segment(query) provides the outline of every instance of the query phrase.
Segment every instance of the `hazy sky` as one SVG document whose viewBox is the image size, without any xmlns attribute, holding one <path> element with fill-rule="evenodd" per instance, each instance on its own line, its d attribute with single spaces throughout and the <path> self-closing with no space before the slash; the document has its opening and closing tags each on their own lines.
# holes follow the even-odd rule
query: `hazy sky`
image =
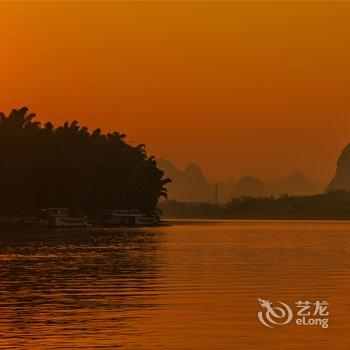
<svg viewBox="0 0 350 350">
<path fill-rule="evenodd" d="M 151 154 L 169 159 L 181 167 L 188 162 L 197 162 L 209 178 L 237 177 L 242 175 L 269 176 L 281 176 L 297 170 L 326 181 L 333 174 L 338 154 L 350 139 L 350 3 L 322 2 L 153 2 L 100 2 L 16 2 L 0 3 L 0 34 L 1 54 L 0 77 L 0 110 L 7 113 L 13 108 L 27 106 L 43 121 L 52 120 L 56 123 L 76 119 L 91 128 L 100 127 L 105 131 L 115 129 L 128 134 L 128 140 L 145 144 Z"/>
</svg>

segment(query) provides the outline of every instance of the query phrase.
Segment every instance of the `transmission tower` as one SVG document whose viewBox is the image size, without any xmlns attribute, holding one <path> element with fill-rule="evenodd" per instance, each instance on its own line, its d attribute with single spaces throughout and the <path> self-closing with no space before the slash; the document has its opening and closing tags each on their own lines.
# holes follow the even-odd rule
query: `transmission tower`
<svg viewBox="0 0 350 350">
<path fill-rule="evenodd" d="M 218 205 L 218 185 L 216 185 L 218 184 L 214 185 L 214 204 L 217 205 Z"/>
</svg>

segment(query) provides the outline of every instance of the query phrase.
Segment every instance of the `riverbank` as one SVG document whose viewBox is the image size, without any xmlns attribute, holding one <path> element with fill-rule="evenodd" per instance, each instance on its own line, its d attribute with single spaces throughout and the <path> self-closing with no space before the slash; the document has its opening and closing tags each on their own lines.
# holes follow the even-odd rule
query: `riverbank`
<svg viewBox="0 0 350 350">
<path fill-rule="evenodd" d="M 224 219 L 261 220 L 350 220 L 350 192 L 344 191 L 333 191 L 328 193 L 309 196 L 294 196 L 282 195 L 275 197 L 242 197 L 232 198 L 228 203 L 219 205 L 208 202 L 180 202 L 173 200 L 163 201 L 160 205 L 164 218 L 203 219 Z"/>
</svg>

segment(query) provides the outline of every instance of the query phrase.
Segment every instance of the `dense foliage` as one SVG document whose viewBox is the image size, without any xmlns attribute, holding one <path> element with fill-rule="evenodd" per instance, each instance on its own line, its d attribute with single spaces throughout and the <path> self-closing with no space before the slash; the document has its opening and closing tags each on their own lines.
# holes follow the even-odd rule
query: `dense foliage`
<svg viewBox="0 0 350 350">
<path fill-rule="evenodd" d="M 27 214 L 35 212 L 41 208 L 50 207 L 60 207 L 79 208 L 86 213 L 92 214 L 102 209 L 114 209 L 127 206 L 136 206 L 141 209 L 154 210 L 160 196 L 166 196 L 165 186 L 169 180 L 163 178 L 163 172 L 158 169 L 154 157 L 147 157 L 144 145 L 133 146 L 126 143 L 125 136 L 116 132 L 104 134 L 98 129 L 90 133 L 86 127 L 80 127 L 76 121 L 55 128 L 51 123 L 47 123 L 43 126 L 38 122 L 33 120 L 35 114 L 29 114 L 27 108 L 13 110 L 7 117 L 0 112 L 0 182 L 1 186 L 0 203 L 0 215 L 6 215 Z"/>
<path fill-rule="evenodd" d="M 175 201 L 167 201 L 162 203 L 161 207 L 164 215 L 170 217 L 199 218 L 226 218 L 249 219 L 350 219 L 350 192 L 339 190 L 317 195 L 307 196 L 292 196 L 284 195 L 276 197 L 242 197 L 232 198 L 226 205 L 218 206 L 211 203 L 182 203 Z"/>
</svg>

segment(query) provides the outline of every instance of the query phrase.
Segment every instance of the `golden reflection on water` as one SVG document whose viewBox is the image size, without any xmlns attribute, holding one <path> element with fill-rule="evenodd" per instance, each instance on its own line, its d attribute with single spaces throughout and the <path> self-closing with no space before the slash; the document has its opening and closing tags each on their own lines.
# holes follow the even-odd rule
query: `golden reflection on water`
<svg viewBox="0 0 350 350">
<path fill-rule="evenodd" d="M 350 222 L 264 221 L 196 222 L 176 222 L 173 226 L 161 228 L 72 231 L 13 231 L 0 233 L 0 307 L 0 349 L 240 349 L 350 349 Z M 291 305 L 298 300 L 327 300 L 330 304 L 329 329 L 314 326 L 298 326 L 293 323 L 269 329 L 260 324 L 257 318 L 259 307 L 258 298 L 283 301 Z"/>
</svg>

